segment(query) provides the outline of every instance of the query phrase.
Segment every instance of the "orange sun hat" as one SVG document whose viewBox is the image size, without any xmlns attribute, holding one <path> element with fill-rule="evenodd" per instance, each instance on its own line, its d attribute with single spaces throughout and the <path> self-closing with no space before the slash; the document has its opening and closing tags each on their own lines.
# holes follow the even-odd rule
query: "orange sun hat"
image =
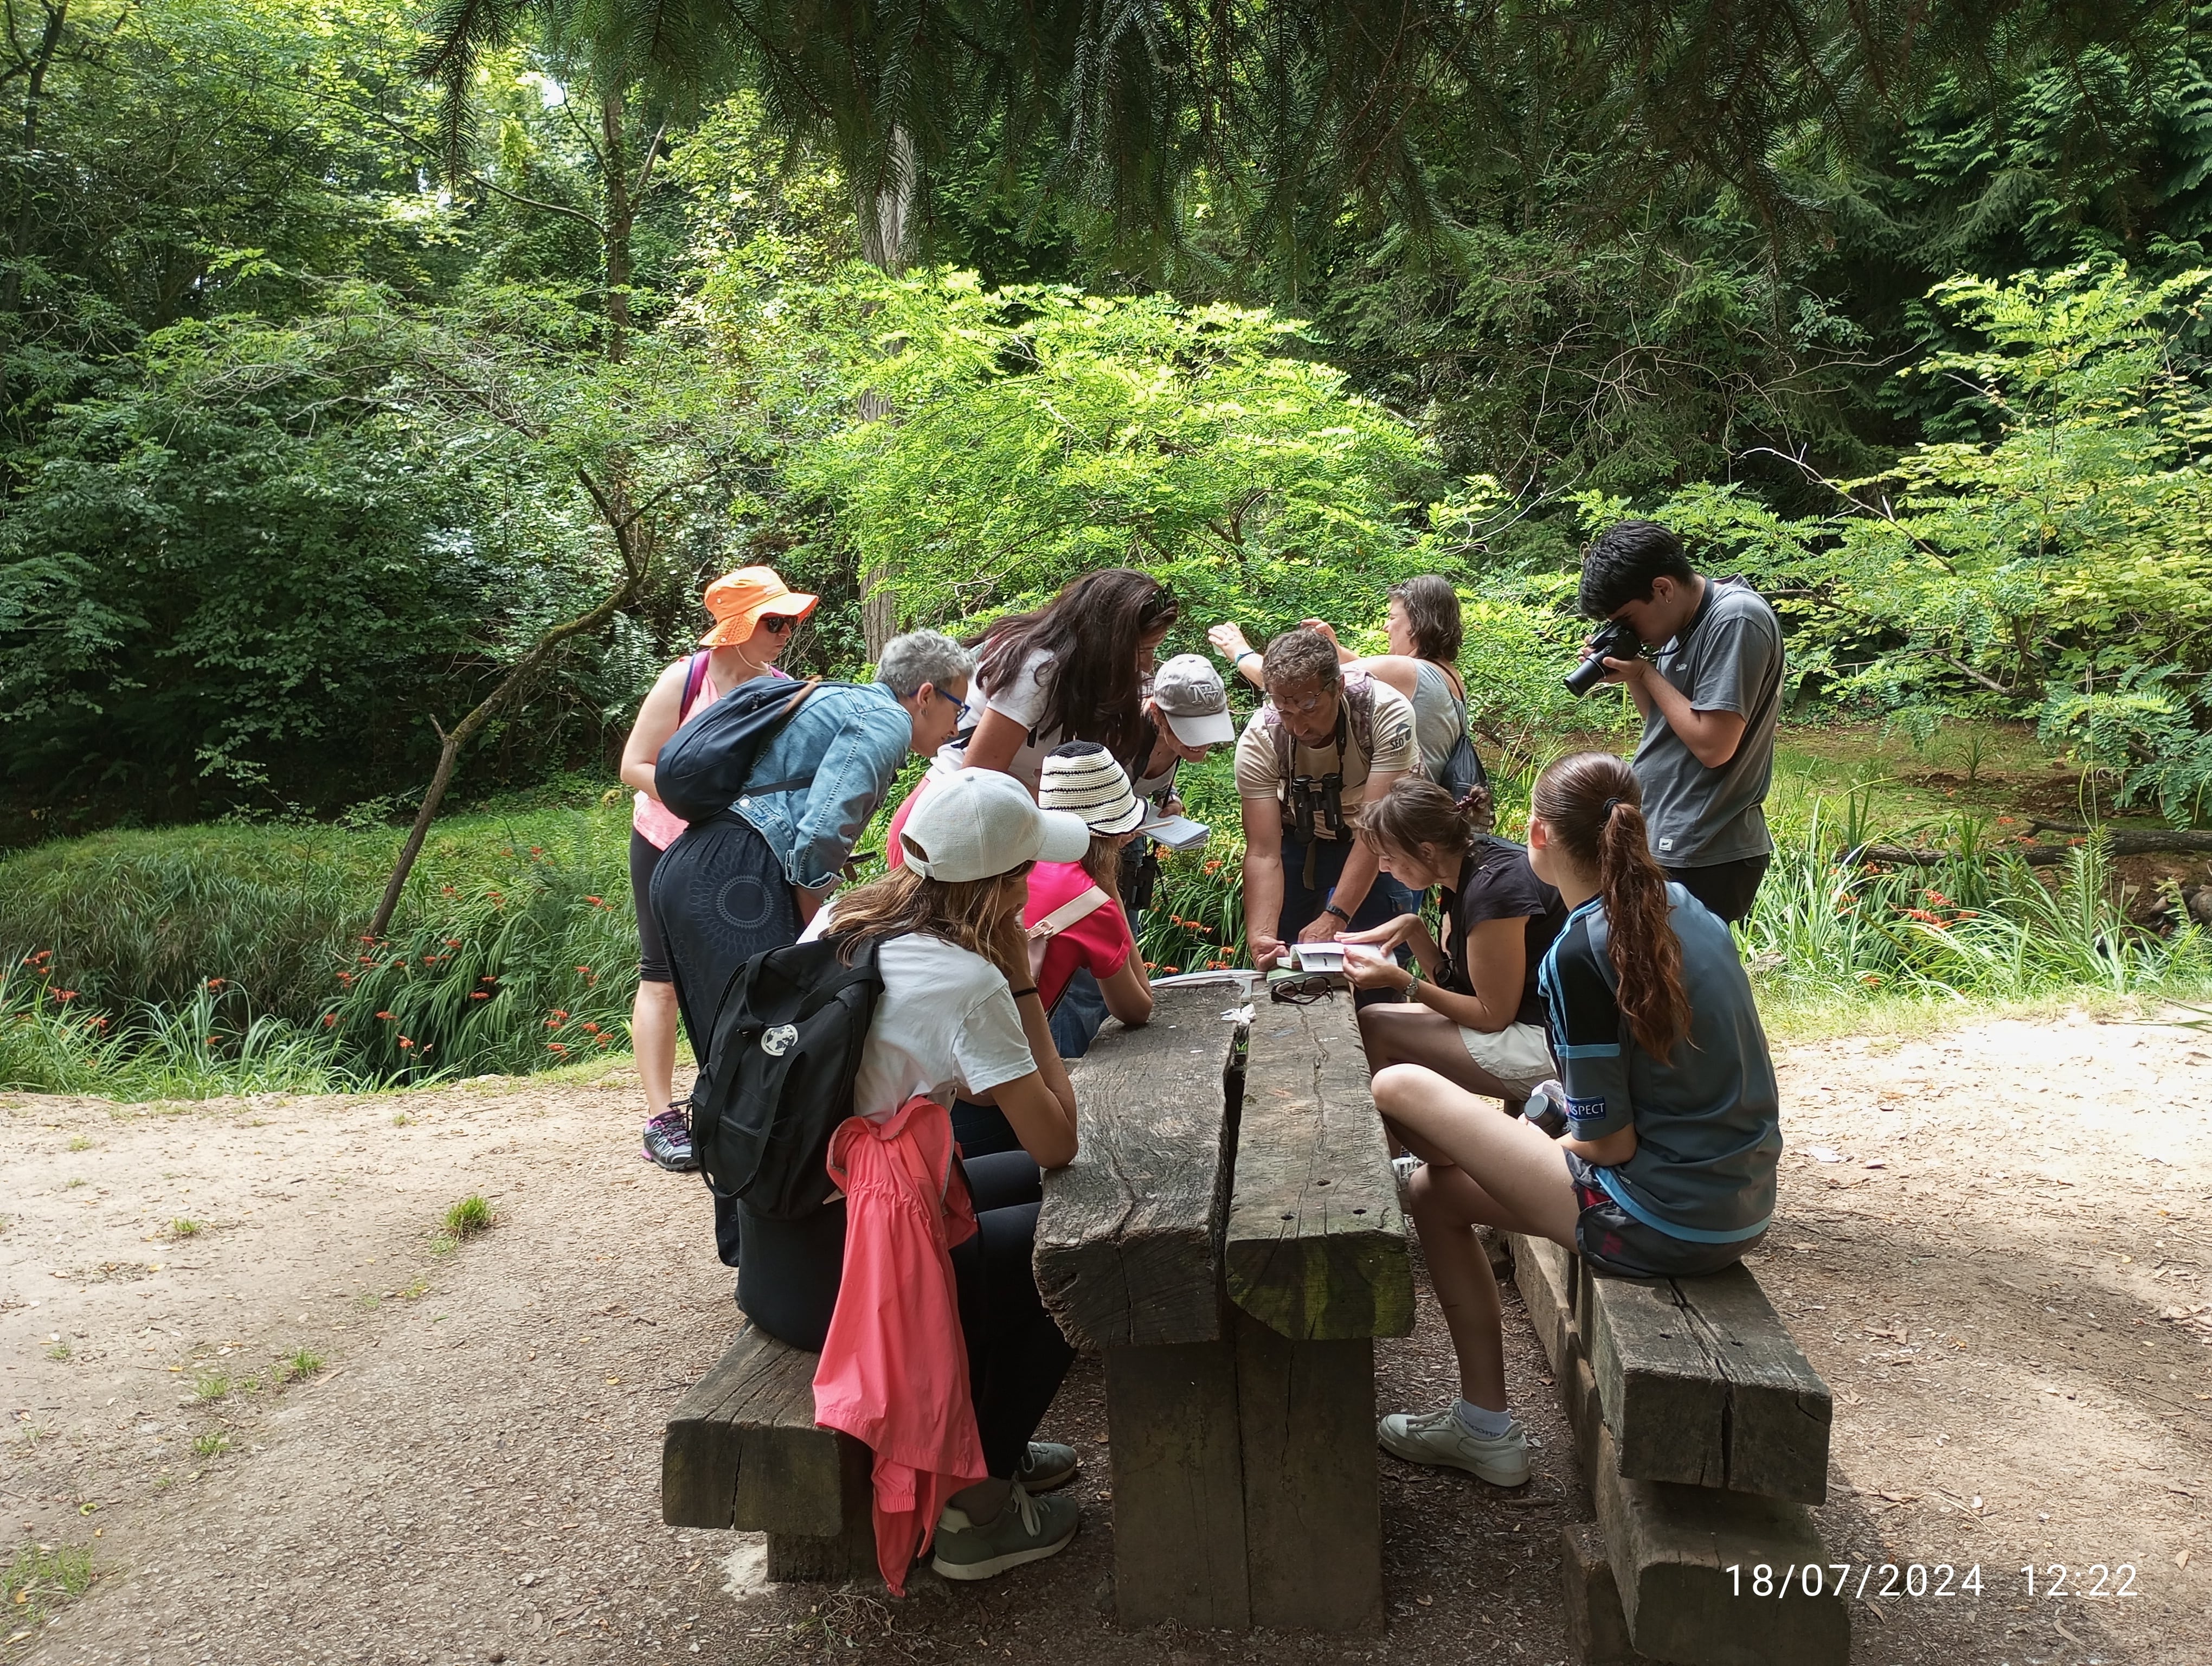
<svg viewBox="0 0 2212 1666">
<path fill-rule="evenodd" d="M 761 616 L 776 613 L 800 620 L 811 612 L 818 602 L 817 596 L 792 591 L 772 569 L 762 565 L 739 569 L 714 581 L 706 590 L 703 603 L 715 623 L 700 639 L 700 645 L 711 648 L 741 643 L 750 638 Z"/>
</svg>

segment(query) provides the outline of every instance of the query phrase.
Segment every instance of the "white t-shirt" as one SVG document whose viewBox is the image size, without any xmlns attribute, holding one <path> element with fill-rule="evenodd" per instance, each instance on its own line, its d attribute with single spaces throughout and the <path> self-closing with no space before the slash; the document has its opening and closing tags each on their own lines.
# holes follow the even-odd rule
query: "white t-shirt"
<svg viewBox="0 0 2212 1666">
<path fill-rule="evenodd" d="M 882 1122 L 918 1093 L 949 1108 L 955 1095 L 971 1098 L 1037 1069 L 1009 984 L 995 966 L 981 956 L 930 935 L 909 933 L 884 940 L 877 954 L 884 985 L 866 1041 L 854 1087 L 855 1113 Z M 801 941 L 817 940 L 828 927 L 834 908 L 825 904 L 802 935 Z"/>
<path fill-rule="evenodd" d="M 975 685 L 983 696 L 982 706 L 1012 719 L 1026 731 L 1033 731 L 1046 707 L 1046 695 L 1039 678 L 1052 662 L 1052 655 L 1041 652 L 1030 654 L 1004 689 L 989 686 L 978 678 Z M 1033 795 L 1038 789 L 1043 757 L 1069 738 L 1058 731 L 1028 739 L 1011 760 L 1006 772 L 1020 780 Z M 965 739 L 945 743 L 933 763 L 946 774 L 964 768 Z"/>
</svg>

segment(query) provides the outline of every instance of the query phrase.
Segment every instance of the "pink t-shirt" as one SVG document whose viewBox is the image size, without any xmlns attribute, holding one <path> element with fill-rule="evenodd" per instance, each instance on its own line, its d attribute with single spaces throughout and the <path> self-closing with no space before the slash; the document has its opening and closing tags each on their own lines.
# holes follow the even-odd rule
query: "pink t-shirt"
<svg viewBox="0 0 2212 1666">
<path fill-rule="evenodd" d="M 1086 968 L 1102 982 L 1123 967 L 1134 947 L 1125 915 L 1118 904 L 1109 900 L 1049 940 L 1038 980 L 1039 997 L 1049 1011 L 1077 969 Z M 1095 884 L 1079 863 L 1039 863 L 1030 873 L 1024 925 L 1033 925 Z"/>
</svg>

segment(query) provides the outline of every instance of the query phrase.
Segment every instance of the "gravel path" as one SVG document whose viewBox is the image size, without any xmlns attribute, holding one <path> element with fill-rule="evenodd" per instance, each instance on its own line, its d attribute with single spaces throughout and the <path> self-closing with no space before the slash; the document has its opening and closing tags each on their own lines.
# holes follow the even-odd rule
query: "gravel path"
<svg viewBox="0 0 2212 1666">
<path fill-rule="evenodd" d="M 98 1583 L 41 1625 L 20 1606 L 0 1636 L 0 1661 L 50 1663 L 740 1662 L 972 1658 L 1152 1666 L 1209 1661 L 1563 1662 L 1557 1534 L 1588 1506 L 1526 1326 L 1510 1338 L 1540 1474 L 1521 1496 L 1382 1461 L 1389 1631 L 1356 1639 L 1115 1630 L 1099 1606 L 1111 1553 L 1099 1372 L 1079 1363 L 1046 1430 L 1091 1456 L 1085 1529 L 1066 1555 L 983 1588 L 923 1580 L 902 1605 L 857 1591 L 763 1585 L 757 1540 L 661 1527 L 657 1476 L 661 1422 L 736 1325 L 703 1192 L 635 1158 L 633 1094 L 620 1081 L 593 1086 L 492 1083 L 407 1095 L 118 1109 L 91 1101 L 0 1095 L 1 1523 L 15 1543 L 91 1546 Z M 1758 1265 L 1838 1400 L 1831 1501 L 1820 1514 L 1832 1560 L 1982 1566 L 1981 1595 L 1861 1600 L 1854 1608 L 1855 1662 L 2193 1665 L 2212 1657 L 2204 1559 L 2212 1557 L 2212 1040 L 2185 1031 L 2075 1020 L 1992 1024 L 1909 1042 L 1835 1041 L 1786 1054 L 1784 1220 Z M 1441 1327 L 1425 1299 L 1415 1336 L 1380 1347 L 1378 1395 L 1386 1407 L 1433 1404 L 1449 1391 Z M 2128 1597 L 2027 1596 L 2021 1567 L 2133 1567 Z M 455 1249 L 438 1241 L 445 1208 L 470 1192 L 490 1200 L 496 1226 Z"/>
</svg>

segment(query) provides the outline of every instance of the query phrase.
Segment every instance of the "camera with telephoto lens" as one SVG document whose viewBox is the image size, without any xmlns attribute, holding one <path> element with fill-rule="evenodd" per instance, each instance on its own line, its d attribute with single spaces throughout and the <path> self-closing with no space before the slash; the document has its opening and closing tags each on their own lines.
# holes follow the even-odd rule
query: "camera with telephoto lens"
<svg viewBox="0 0 2212 1666">
<path fill-rule="evenodd" d="M 1625 621 L 1608 621 L 1590 641 L 1590 655 L 1563 678 L 1565 686 L 1577 697 L 1585 696 L 1610 673 L 1603 662 L 1606 659 L 1627 660 L 1641 657 L 1644 645 L 1634 629 Z"/>
<path fill-rule="evenodd" d="M 1313 843 L 1317 820 L 1333 838 L 1340 835 L 1344 824 L 1341 802 L 1342 775 L 1332 773 L 1319 777 L 1299 775 L 1294 777 L 1288 794 L 1296 836 L 1302 844 Z"/>
</svg>

